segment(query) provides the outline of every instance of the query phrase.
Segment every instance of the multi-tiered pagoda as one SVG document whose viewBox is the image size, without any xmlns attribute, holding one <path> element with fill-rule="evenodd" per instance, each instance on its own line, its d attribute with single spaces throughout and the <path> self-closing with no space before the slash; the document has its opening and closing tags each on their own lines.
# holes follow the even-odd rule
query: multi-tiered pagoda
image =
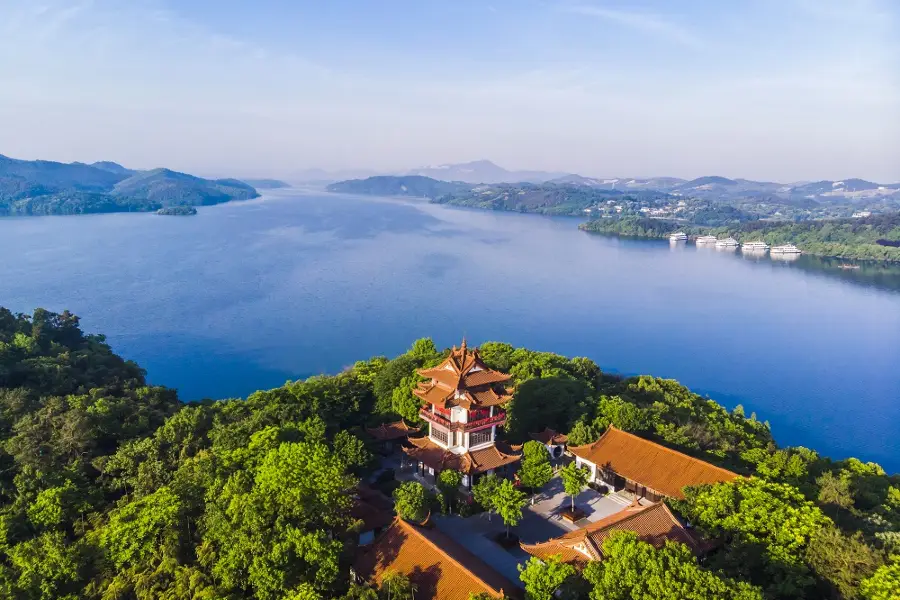
<svg viewBox="0 0 900 600">
<path fill-rule="evenodd" d="M 422 475 L 435 476 L 443 469 L 452 469 L 463 473 L 463 485 L 471 486 L 476 475 L 504 471 L 506 466 L 519 461 L 521 456 L 518 450 L 496 441 L 497 428 L 505 425 L 506 417 L 504 407 L 511 397 L 507 384 L 510 376 L 488 368 L 481 359 L 477 348 L 469 350 L 464 339 L 459 348 L 454 347 L 448 358 L 436 367 L 420 370 L 418 374 L 431 380 L 420 384 L 413 393 L 424 402 L 419 414 L 428 425 L 428 437 L 410 439 L 412 447 L 404 450 L 417 464 Z"/>
</svg>

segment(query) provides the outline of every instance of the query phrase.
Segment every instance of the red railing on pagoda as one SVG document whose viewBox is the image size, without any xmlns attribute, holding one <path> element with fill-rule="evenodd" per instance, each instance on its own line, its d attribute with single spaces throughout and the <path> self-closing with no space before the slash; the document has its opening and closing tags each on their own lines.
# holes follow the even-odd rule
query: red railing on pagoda
<svg viewBox="0 0 900 600">
<path fill-rule="evenodd" d="M 491 426 L 505 421 L 506 417 L 505 412 L 499 411 L 493 415 L 472 421 L 471 420 L 465 424 L 465 430 L 471 430 L 481 428 L 487 426 Z"/>
<path fill-rule="evenodd" d="M 419 413 L 420 417 L 428 421 L 439 425 L 448 429 L 457 430 L 471 430 L 499 424 L 505 421 L 506 417 L 505 412 L 499 411 L 491 417 L 488 412 L 485 417 L 464 423 L 453 423 L 442 415 L 431 411 L 430 408 L 422 408 Z"/>
<path fill-rule="evenodd" d="M 456 424 L 451 423 L 450 420 L 435 412 L 433 412 L 428 408 L 422 408 L 419 413 L 419 416 L 427 421 L 437 424 L 449 429 L 454 427 Z"/>
</svg>

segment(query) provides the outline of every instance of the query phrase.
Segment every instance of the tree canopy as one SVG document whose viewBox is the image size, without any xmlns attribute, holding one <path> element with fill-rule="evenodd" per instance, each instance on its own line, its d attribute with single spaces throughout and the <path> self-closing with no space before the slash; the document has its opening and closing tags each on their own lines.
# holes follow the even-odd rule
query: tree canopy
<svg viewBox="0 0 900 600">
<path fill-rule="evenodd" d="M 415 593 L 398 577 L 390 587 L 373 590 L 348 584 L 347 571 L 358 537 L 351 510 L 357 478 L 371 475 L 372 457 L 363 428 L 419 409 L 409 392 L 417 381 L 416 369 L 434 365 L 446 354 L 427 339 L 417 340 L 402 357 L 362 360 L 339 374 L 294 381 L 238 399 L 182 404 L 173 390 L 148 384 L 140 367 L 114 354 L 102 336 L 83 333 L 76 315 L 39 310 L 24 316 L 0 308 L 0 596 L 30 600 L 219 600 L 343 598 L 361 600 Z M 588 585 L 594 598 L 752 598 L 818 598 L 883 600 L 897 597 L 900 547 L 900 476 L 886 474 L 880 466 L 851 458 L 833 461 L 807 448 L 778 448 L 767 425 L 738 407 L 730 411 L 674 382 L 650 377 L 618 378 L 603 374 L 592 361 L 487 342 L 481 356 L 491 366 L 511 373 L 516 387 L 509 427 L 521 436 L 548 426 L 570 432 L 570 444 L 591 442 L 611 424 L 748 476 L 730 483 L 687 490 L 685 500 L 670 502 L 675 511 L 720 544 L 701 566 L 681 548 L 656 550 L 631 540 L 604 548 L 605 561 L 566 581 L 561 592 L 574 599 Z M 510 482 L 488 474 L 473 486 L 474 500 L 512 526 L 521 519 L 526 496 Z M 404 483 L 394 493 L 399 515 L 417 522 L 427 515 L 432 500 L 420 483 Z M 544 447 L 536 441 L 525 445 L 520 475 L 523 485 L 539 487 L 549 471 Z M 525 570 L 535 594 L 548 589 L 569 569 L 529 566 Z M 455 474 L 441 476 L 444 489 L 454 488 Z M 584 488 L 578 480 L 565 489 L 571 496 Z"/>
</svg>

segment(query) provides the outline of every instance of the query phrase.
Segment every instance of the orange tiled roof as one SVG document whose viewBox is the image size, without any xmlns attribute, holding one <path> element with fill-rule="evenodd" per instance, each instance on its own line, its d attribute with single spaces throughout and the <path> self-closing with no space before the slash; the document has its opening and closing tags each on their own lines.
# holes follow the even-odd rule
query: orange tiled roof
<svg viewBox="0 0 900 600">
<path fill-rule="evenodd" d="M 648 506 L 632 505 L 619 512 L 579 529 L 542 543 L 521 546 L 524 551 L 543 560 L 555 555 L 561 555 L 563 562 L 584 563 L 590 560 L 603 560 L 602 548 L 603 542 L 615 531 L 633 531 L 643 540 L 659 548 L 663 546 L 667 540 L 676 541 L 685 544 L 696 554 L 700 553 L 700 547 L 694 538 L 679 522 L 664 503 L 660 502 Z"/>
<path fill-rule="evenodd" d="M 531 433 L 529 434 L 531 438 L 544 444 L 564 444 L 568 441 L 567 436 L 549 428 L 545 428 L 544 430 L 538 433 Z"/>
<path fill-rule="evenodd" d="M 582 446 L 570 446 L 568 450 L 577 456 L 594 464 L 599 468 L 609 468 L 617 474 L 666 496 L 683 499 L 682 489 L 687 486 L 716 483 L 735 479 L 738 475 L 732 472 L 621 430 L 611 426 L 596 442 Z"/>
<path fill-rule="evenodd" d="M 366 428 L 367 433 L 379 441 L 385 441 L 404 438 L 408 436 L 408 434 L 419 431 L 419 428 L 414 428 L 407 425 L 403 419 L 392 423 L 384 423 L 374 428 Z"/>
<path fill-rule="evenodd" d="M 444 389 L 444 388 L 431 382 L 420 382 L 417 388 L 413 390 L 413 394 L 429 404 L 435 404 L 445 409 L 448 405 L 448 400 L 452 399 L 454 395 L 454 391 Z"/>
<path fill-rule="evenodd" d="M 418 373 L 431 381 L 419 385 L 414 394 L 426 402 L 444 407 L 460 405 L 468 410 L 472 406 L 490 406 L 504 403 L 509 400 L 509 392 L 501 385 L 509 380 L 510 376 L 488 368 L 481 359 L 477 348 L 469 349 L 464 339 L 459 349 L 454 347 L 447 358 L 439 365 L 432 368 L 419 370 Z"/>
<path fill-rule="evenodd" d="M 486 593 L 493 597 L 502 598 L 504 594 L 515 596 L 519 594 L 515 585 L 495 571 L 481 560 L 447 536 L 437 530 L 411 524 L 396 518 L 391 526 L 376 539 L 368 550 L 359 556 L 354 565 L 356 573 L 370 582 L 380 583 L 386 573 L 392 571 L 404 574 L 417 586 L 416 600 L 468 600 L 470 593 Z"/>
<path fill-rule="evenodd" d="M 404 452 L 414 460 L 419 461 L 432 468 L 438 470 L 452 469 L 465 474 L 481 473 L 517 462 L 521 459 L 520 447 L 513 447 L 500 443 L 496 443 L 484 448 L 461 454 L 456 454 L 431 441 L 427 436 L 422 438 L 409 438 L 413 448 L 404 448 Z"/>
</svg>

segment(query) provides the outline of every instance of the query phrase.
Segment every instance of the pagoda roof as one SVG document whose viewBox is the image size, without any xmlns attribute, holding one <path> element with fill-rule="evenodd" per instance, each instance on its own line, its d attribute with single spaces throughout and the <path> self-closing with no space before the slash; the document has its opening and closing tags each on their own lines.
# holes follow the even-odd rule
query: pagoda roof
<svg viewBox="0 0 900 600">
<path fill-rule="evenodd" d="M 404 452 L 414 460 L 419 461 L 432 468 L 438 470 L 452 469 L 468 475 L 486 472 L 521 460 L 521 446 L 513 446 L 498 442 L 484 448 L 471 451 L 461 454 L 457 454 L 435 443 L 427 437 L 421 438 L 410 438 L 411 448 L 403 448 Z"/>
<path fill-rule="evenodd" d="M 569 446 L 568 450 L 577 456 L 594 464 L 600 469 L 609 469 L 617 474 L 666 496 L 683 499 L 683 487 L 731 481 L 739 476 L 735 473 L 624 431 L 611 425 L 597 441 L 581 446 Z"/>
<path fill-rule="evenodd" d="M 465 339 L 459 348 L 453 347 L 448 357 L 436 367 L 418 370 L 419 375 L 431 380 L 420 385 L 414 393 L 426 402 L 439 405 L 444 408 L 458 405 L 468 409 L 472 406 L 490 406 L 504 403 L 509 400 L 509 392 L 501 385 L 510 380 L 509 375 L 488 368 L 481 359 L 477 348 L 468 348 Z"/>
<path fill-rule="evenodd" d="M 373 428 L 366 428 L 367 433 L 374 438 L 380 441 L 386 441 L 405 438 L 411 433 L 419 432 L 419 428 L 407 425 L 403 419 L 395 422 L 385 423 Z"/>
<path fill-rule="evenodd" d="M 602 544 L 616 531 L 633 531 L 642 540 L 660 549 L 667 541 L 675 541 L 685 544 L 697 555 L 703 551 L 699 543 L 662 502 L 644 506 L 634 502 L 623 510 L 586 526 L 545 542 L 533 544 L 520 544 L 523 550 L 529 554 L 545 561 L 551 556 L 560 555 L 563 562 L 574 563 L 585 563 L 591 560 L 602 560 L 603 556 Z"/>
<path fill-rule="evenodd" d="M 536 433 L 530 433 L 529 436 L 534 440 L 546 444 L 566 444 L 568 440 L 567 436 L 549 428 L 545 428 L 543 431 Z"/>
<path fill-rule="evenodd" d="M 413 394 L 428 404 L 433 404 L 443 408 L 450 408 L 454 406 L 459 406 L 468 410 L 473 407 L 484 408 L 505 404 L 510 400 L 511 396 L 508 390 L 501 388 L 484 387 L 480 389 L 448 390 L 441 385 L 437 385 L 433 382 L 420 382 L 417 388 L 413 390 Z"/>
<path fill-rule="evenodd" d="M 468 600 L 470 593 L 484 593 L 493 598 L 520 597 L 521 593 L 514 583 L 504 577 L 471 552 L 437 529 L 409 523 L 397 517 L 386 530 L 376 538 L 370 548 L 358 556 L 353 566 L 356 573 L 368 581 L 380 584 L 387 573 L 394 572 L 405 574 L 417 587 L 416 600 Z"/>
</svg>

